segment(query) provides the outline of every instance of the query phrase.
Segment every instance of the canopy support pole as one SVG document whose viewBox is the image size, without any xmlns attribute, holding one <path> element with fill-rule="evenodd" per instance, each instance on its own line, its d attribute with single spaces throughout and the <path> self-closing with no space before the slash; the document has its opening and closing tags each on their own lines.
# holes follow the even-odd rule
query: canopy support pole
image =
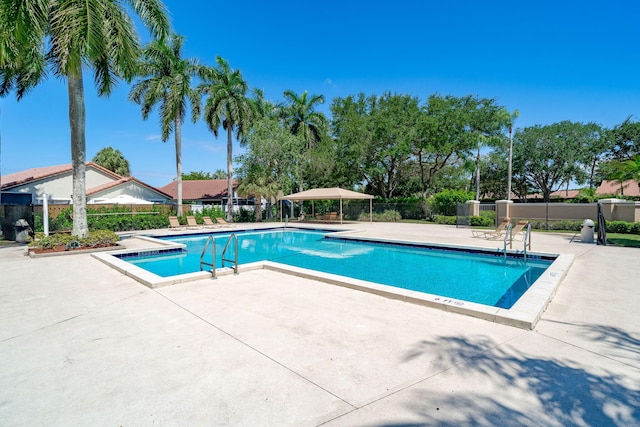
<svg viewBox="0 0 640 427">
<path fill-rule="evenodd" d="M 340 202 L 340 222 L 341 226 L 343 222 L 342 216 L 343 216 L 342 212 L 343 206 L 343 201 L 341 197 Z"/>
<path fill-rule="evenodd" d="M 370 201 L 370 221 L 372 224 L 372 200 L 374 199 L 369 199 Z"/>
</svg>

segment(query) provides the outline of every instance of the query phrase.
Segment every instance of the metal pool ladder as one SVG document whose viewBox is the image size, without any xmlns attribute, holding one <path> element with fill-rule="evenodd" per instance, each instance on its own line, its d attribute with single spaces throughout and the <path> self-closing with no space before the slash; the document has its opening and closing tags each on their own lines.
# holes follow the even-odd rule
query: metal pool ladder
<svg viewBox="0 0 640 427">
<path fill-rule="evenodd" d="M 524 249 L 523 247 L 524 255 L 524 259 L 526 262 L 527 256 L 527 246 L 530 250 L 531 248 L 531 225 L 529 222 L 527 225 L 526 232 L 524 240 Z"/>
<path fill-rule="evenodd" d="M 506 228 L 504 237 L 503 242 L 503 253 L 506 260 L 507 254 L 507 241 L 510 241 L 511 235 L 512 226 L 510 222 L 509 222 Z"/>
<path fill-rule="evenodd" d="M 209 236 L 206 241 L 200 256 L 200 271 L 203 271 L 203 266 L 207 266 L 211 267 L 212 278 L 216 279 L 216 253 L 215 236 Z M 234 269 L 234 274 L 238 274 L 238 240 L 235 233 L 230 235 L 224 248 L 221 259 L 222 267 L 226 266 L 224 261 L 233 263 Z M 232 241 L 234 242 L 234 258 L 232 259 L 226 258 L 226 254 Z M 206 252 L 209 245 L 211 245 L 212 263 L 205 261 L 204 258 Z"/>
<path fill-rule="evenodd" d="M 525 236 L 523 240 L 523 246 L 524 244 L 523 250 L 524 258 L 525 262 L 527 258 L 527 248 L 531 249 L 531 224 L 529 223 L 526 228 Z M 511 248 L 512 238 L 513 240 L 512 231 L 512 225 L 509 223 L 505 231 L 503 252 L 505 259 L 507 256 L 507 242 L 508 240 Z"/>
<path fill-rule="evenodd" d="M 209 236 L 206 241 L 204 247 L 200 256 L 200 271 L 203 271 L 203 266 L 207 266 L 211 267 L 211 273 L 214 280 L 216 277 L 216 253 L 215 236 Z M 212 259 L 212 263 L 205 261 L 204 258 L 207 248 L 211 243 Z"/>
<path fill-rule="evenodd" d="M 225 265 L 225 261 L 233 263 L 234 269 L 234 274 L 238 274 L 238 239 L 235 233 L 230 235 L 225 246 L 223 250 L 221 260 L 223 268 Z M 234 243 L 234 258 L 232 259 L 225 258 L 228 249 L 232 240 Z"/>
</svg>

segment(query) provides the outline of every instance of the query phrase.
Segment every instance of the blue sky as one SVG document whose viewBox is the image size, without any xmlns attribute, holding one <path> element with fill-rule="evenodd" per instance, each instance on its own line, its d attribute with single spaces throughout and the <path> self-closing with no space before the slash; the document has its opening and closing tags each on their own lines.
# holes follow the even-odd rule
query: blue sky
<svg viewBox="0 0 640 427">
<path fill-rule="evenodd" d="M 184 56 L 198 58 L 201 63 L 213 65 L 217 54 L 228 60 L 232 68 L 239 68 L 250 86 L 262 89 L 269 100 L 280 101 L 284 90 L 325 95 L 326 102 L 320 109 L 328 115 L 331 99 L 360 93 L 381 95 L 384 91 L 413 95 L 425 101 L 430 94 L 463 96 L 469 94 L 496 99 L 500 105 L 520 111 L 517 128 L 566 120 L 599 123 L 610 128 L 631 115 L 640 120 L 640 5 L 635 0 L 591 1 L 436 1 L 356 2 L 327 0 L 323 2 L 279 1 L 194 2 L 166 0 L 175 31 L 185 36 Z M 35 167 L 71 163 L 66 83 L 52 76 L 17 103 L 13 94 L 0 99 L 1 175 Z M 87 161 L 106 145 L 119 149 L 129 161 L 134 177 L 159 187 L 175 179 L 175 154 L 173 136 L 165 143 L 161 142 L 157 112 L 143 122 L 138 106 L 127 101 L 129 85 L 122 81 L 109 98 L 98 98 L 89 73 L 85 75 L 87 122 Z M 187 123 L 183 130 L 183 171 L 212 171 L 227 167 L 224 132 L 216 139 L 201 120 L 196 124 Z"/>
</svg>

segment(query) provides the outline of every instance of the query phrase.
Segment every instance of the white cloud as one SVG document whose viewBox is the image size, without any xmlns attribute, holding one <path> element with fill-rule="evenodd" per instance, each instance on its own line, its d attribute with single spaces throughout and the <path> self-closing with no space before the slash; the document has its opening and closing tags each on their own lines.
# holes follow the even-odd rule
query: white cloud
<svg viewBox="0 0 640 427">
<path fill-rule="evenodd" d="M 146 141 L 157 141 L 161 140 L 161 135 L 155 134 L 153 135 L 149 135 L 146 137 L 145 138 Z"/>
</svg>

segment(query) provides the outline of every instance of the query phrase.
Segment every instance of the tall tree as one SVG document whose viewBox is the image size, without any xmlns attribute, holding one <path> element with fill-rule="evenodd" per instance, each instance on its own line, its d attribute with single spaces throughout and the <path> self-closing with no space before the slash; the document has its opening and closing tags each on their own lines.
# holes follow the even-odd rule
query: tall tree
<svg viewBox="0 0 640 427">
<path fill-rule="evenodd" d="M 217 138 L 219 128 L 222 127 L 227 133 L 227 176 L 228 186 L 227 221 L 233 221 L 233 190 L 232 186 L 233 166 L 233 154 L 232 137 L 235 128 L 236 139 L 240 140 L 248 132 L 254 115 L 254 104 L 246 97 L 247 85 L 240 71 L 231 69 L 227 61 L 219 56 L 216 58 L 217 68 L 209 68 L 203 75 L 203 83 L 198 86 L 199 94 L 207 97 L 204 107 L 203 115 L 208 127 Z M 194 119 L 199 116 L 200 110 L 199 105 L 194 111 Z"/>
<path fill-rule="evenodd" d="M 284 118 L 292 133 L 301 137 L 305 142 L 307 151 L 312 149 L 322 138 L 326 134 L 327 120 L 323 113 L 315 111 L 317 106 L 324 103 L 324 97 L 321 95 L 309 95 L 305 90 L 300 96 L 289 89 L 283 93 L 285 100 L 285 106 L 281 110 Z"/>
<path fill-rule="evenodd" d="M 237 190 L 238 194 L 242 197 L 253 197 L 255 201 L 255 218 L 257 222 L 262 222 L 262 198 L 270 199 L 276 195 L 279 187 L 263 164 L 251 163 L 251 164 L 243 165 L 245 174 L 240 180 Z"/>
<path fill-rule="evenodd" d="M 353 184 L 366 182 L 369 191 L 376 195 L 386 198 L 394 197 L 407 172 L 412 148 L 416 138 L 416 126 L 421 114 L 418 99 L 407 95 L 392 94 L 388 92 L 379 97 L 375 95 L 369 96 L 361 95 L 334 99 L 331 108 L 333 119 L 332 128 L 338 152 L 335 160 L 343 165 L 336 170 L 347 172 L 352 178 Z"/>
<path fill-rule="evenodd" d="M 105 147 L 96 154 L 92 160 L 95 163 L 117 174 L 125 177 L 130 176 L 130 169 L 128 160 L 123 155 L 120 151 L 111 147 Z"/>
<path fill-rule="evenodd" d="M 182 59 L 182 50 L 184 37 L 173 33 L 168 39 L 155 39 L 144 50 L 144 56 L 139 65 L 138 75 L 142 78 L 132 88 L 129 94 L 129 99 L 140 105 L 142 109 L 142 116 L 145 121 L 155 106 L 159 104 L 162 141 L 166 142 L 172 132 L 174 133 L 176 160 L 177 194 L 177 214 L 182 216 L 182 162 L 181 158 L 182 148 L 182 127 L 189 102 L 192 106 L 198 103 L 197 93 L 191 81 L 202 72 L 196 59 Z"/>
<path fill-rule="evenodd" d="M 631 115 L 625 119 L 625 121 L 611 129 L 609 136 L 611 142 L 613 146 L 611 149 L 611 156 L 617 160 L 625 160 L 632 159 L 635 155 L 640 154 L 640 121 L 633 121 Z"/>
<path fill-rule="evenodd" d="M 514 170 L 525 177 L 531 187 L 543 193 L 545 202 L 549 201 L 551 192 L 558 189 L 562 184 L 572 180 L 583 181 L 586 176 L 579 164 L 583 150 L 585 128 L 583 124 L 568 121 L 565 121 L 545 126 L 538 125 L 519 130 L 514 134 Z"/>
<path fill-rule="evenodd" d="M 497 105 L 495 99 L 480 98 L 470 95 L 464 98 L 464 103 L 465 109 L 468 115 L 468 130 L 472 139 L 476 141 L 476 200 L 480 199 L 480 172 L 481 150 L 482 146 L 495 146 L 501 143 L 502 139 L 501 133 L 504 127 L 510 122 L 510 118 L 504 114 L 505 108 Z"/>
<path fill-rule="evenodd" d="M 591 122 L 583 125 L 582 133 L 582 153 L 580 162 L 584 167 L 590 189 L 594 189 L 598 185 L 600 180 L 596 176 L 599 165 L 604 161 L 613 148 L 613 141 L 609 132 L 596 123 Z"/>
<path fill-rule="evenodd" d="M 257 176 L 263 175 L 267 176 L 277 184 L 277 188 L 287 193 L 292 192 L 300 181 L 300 172 L 299 168 L 301 153 L 299 149 L 302 145 L 300 137 L 294 135 L 275 117 L 265 117 L 254 122 L 243 143 L 246 148 L 245 153 L 240 158 L 242 164 L 240 172 L 244 180 L 250 180 Z M 256 169 L 258 164 L 261 169 Z M 255 173 L 259 170 L 260 174 Z"/>
<path fill-rule="evenodd" d="M 419 166 L 423 197 L 431 193 L 433 184 L 441 172 L 453 165 L 465 165 L 466 155 L 476 145 L 474 140 L 470 138 L 467 130 L 468 124 L 468 114 L 466 108 L 466 99 L 461 97 L 432 95 L 428 98 L 427 105 L 423 107 L 423 115 L 420 119 L 418 126 L 419 132 L 418 138 L 414 147 L 414 155 Z"/>
<path fill-rule="evenodd" d="M 73 234 L 84 238 L 87 234 L 85 166 L 86 158 L 84 84 L 83 69 L 92 69 L 98 93 L 102 96 L 109 95 L 118 76 L 128 80 L 133 77 L 140 50 L 139 40 L 132 20 L 127 9 L 127 5 L 155 35 L 164 36 L 168 30 L 169 24 L 163 3 L 159 0 L 111 0 L 59 1 L 47 0 L 33 1 L 5 0 L 0 3 L 0 95 L 5 95 L 15 88 L 18 100 L 45 77 L 48 65 L 55 75 L 66 79 L 68 88 L 73 186 Z"/>
</svg>

